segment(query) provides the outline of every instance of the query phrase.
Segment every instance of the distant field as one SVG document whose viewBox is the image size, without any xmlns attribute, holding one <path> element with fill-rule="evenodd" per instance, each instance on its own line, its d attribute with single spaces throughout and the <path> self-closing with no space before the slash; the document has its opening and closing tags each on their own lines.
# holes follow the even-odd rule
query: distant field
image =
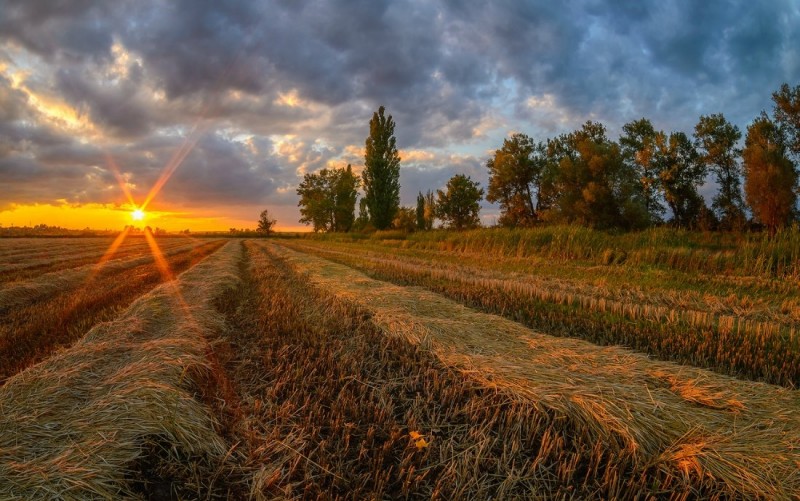
<svg viewBox="0 0 800 501">
<path fill-rule="evenodd" d="M 110 255 L 113 238 L 0 240 L 0 499 L 63 498 L 220 498 L 645 499 L 652 498 L 795 499 L 800 489 L 800 307 L 795 229 L 772 241 L 737 241 L 672 233 L 612 236 L 564 228 L 537 232 L 478 232 L 279 239 L 128 238 Z"/>
</svg>

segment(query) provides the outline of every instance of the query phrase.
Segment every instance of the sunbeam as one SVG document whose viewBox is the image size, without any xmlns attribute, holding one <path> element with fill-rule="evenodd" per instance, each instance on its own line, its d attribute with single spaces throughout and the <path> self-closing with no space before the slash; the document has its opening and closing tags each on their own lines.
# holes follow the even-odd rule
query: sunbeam
<svg viewBox="0 0 800 501">
<path fill-rule="evenodd" d="M 165 167 L 160 176 L 149 192 L 139 209 L 144 210 L 161 190 L 175 171 L 182 163 L 194 147 L 198 141 L 202 131 L 198 130 L 196 125 L 186 138 L 181 146 L 172 157 Z"/>
</svg>

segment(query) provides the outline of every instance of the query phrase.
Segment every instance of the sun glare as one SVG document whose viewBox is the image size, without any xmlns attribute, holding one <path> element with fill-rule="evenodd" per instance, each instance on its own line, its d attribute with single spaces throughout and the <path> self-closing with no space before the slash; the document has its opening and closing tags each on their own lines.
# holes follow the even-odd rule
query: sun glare
<svg viewBox="0 0 800 501">
<path fill-rule="evenodd" d="M 143 220 L 145 215 L 143 211 L 141 209 L 137 209 L 133 211 L 132 211 L 131 215 L 133 220 L 139 221 Z"/>
</svg>

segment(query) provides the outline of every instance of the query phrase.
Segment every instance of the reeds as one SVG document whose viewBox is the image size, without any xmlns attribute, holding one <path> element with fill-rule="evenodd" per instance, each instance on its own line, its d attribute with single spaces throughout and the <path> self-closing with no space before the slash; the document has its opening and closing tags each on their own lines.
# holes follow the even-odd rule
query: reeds
<svg viewBox="0 0 800 501">
<path fill-rule="evenodd" d="M 229 448 L 217 433 L 215 420 L 195 396 L 208 390 L 203 385 L 211 369 L 206 356 L 209 347 L 204 336 L 212 335 L 222 327 L 221 319 L 213 308 L 213 301 L 237 285 L 235 270 L 241 255 L 239 242 L 234 242 L 182 275 L 178 281 L 163 284 L 133 303 L 117 320 L 95 327 L 73 347 L 11 378 L 0 392 L 0 499 L 26 499 L 43 498 L 76 499 L 135 497 L 156 495 L 197 497 L 216 492 L 211 484 Z"/>
</svg>

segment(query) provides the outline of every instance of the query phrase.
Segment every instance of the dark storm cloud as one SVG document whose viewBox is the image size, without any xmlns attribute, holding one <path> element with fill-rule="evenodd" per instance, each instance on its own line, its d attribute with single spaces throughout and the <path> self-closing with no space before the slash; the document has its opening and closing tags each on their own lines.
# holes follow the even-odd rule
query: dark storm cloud
<svg viewBox="0 0 800 501">
<path fill-rule="evenodd" d="M 771 108 L 770 93 L 782 83 L 800 84 L 800 13 L 794 1 L 724 0 L 703 2 L 586 0 L 566 3 L 515 0 L 442 2 L 353 0 L 263 1 L 163 0 L 100 2 L 82 0 L 45 2 L 6 0 L 0 11 L 0 64 L 24 69 L 27 91 L 57 97 L 87 117 L 102 136 L 71 137 L 72 132 L 56 130 L 21 88 L 14 87 L 9 71 L 0 72 L 0 156 L 0 183 L 13 181 L 16 195 L 0 194 L 4 200 L 20 194 L 27 170 L 33 179 L 58 167 L 83 174 L 28 190 L 45 200 L 111 198 L 105 155 L 112 155 L 139 190 L 148 189 L 189 132 L 198 125 L 206 132 L 165 189 L 164 197 L 187 204 L 246 204 L 274 200 L 288 204 L 301 175 L 333 163 L 359 160 L 352 147 L 362 147 L 373 110 L 384 104 L 397 123 L 396 134 L 400 149 L 437 149 L 436 158 L 426 165 L 409 163 L 402 169 L 403 201 L 410 204 L 417 192 L 441 186 L 460 168 L 485 184 L 484 159 L 474 154 L 512 129 L 543 138 L 575 128 L 589 118 L 606 123 L 613 137 L 624 123 L 645 115 L 660 129 L 690 131 L 700 114 L 722 112 L 743 129 L 762 108 Z M 98 186 L 86 188 L 87 178 Z"/>
<path fill-rule="evenodd" d="M 56 74 L 56 84 L 65 99 L 77 108 L 86 112 L 93 122 L 103 128 L 111 135 L 124 137 L 139 136 L 150 131 L 153 114 L 145 103 L 136 96 L 141 85 L 141 67 L 136 63 L 128 68 L 129 75 L 124 80 L 113 85 L 100 85 L 96 80 L 82 72 L 68 69 L 61 69 Z"/>
<path fill-rule="evenodd" d="M 90 0 L 59 0 L 49 1 L 5 0 L 0 11 L 0 32 L 4 38 L 9 39 L 40 55 L 49 56 L 60 54 L 77 58 L 88 57 L 102 57 L 108 54 L 116 28 L 113 24 L 110 3 Z"/>
</svg>

